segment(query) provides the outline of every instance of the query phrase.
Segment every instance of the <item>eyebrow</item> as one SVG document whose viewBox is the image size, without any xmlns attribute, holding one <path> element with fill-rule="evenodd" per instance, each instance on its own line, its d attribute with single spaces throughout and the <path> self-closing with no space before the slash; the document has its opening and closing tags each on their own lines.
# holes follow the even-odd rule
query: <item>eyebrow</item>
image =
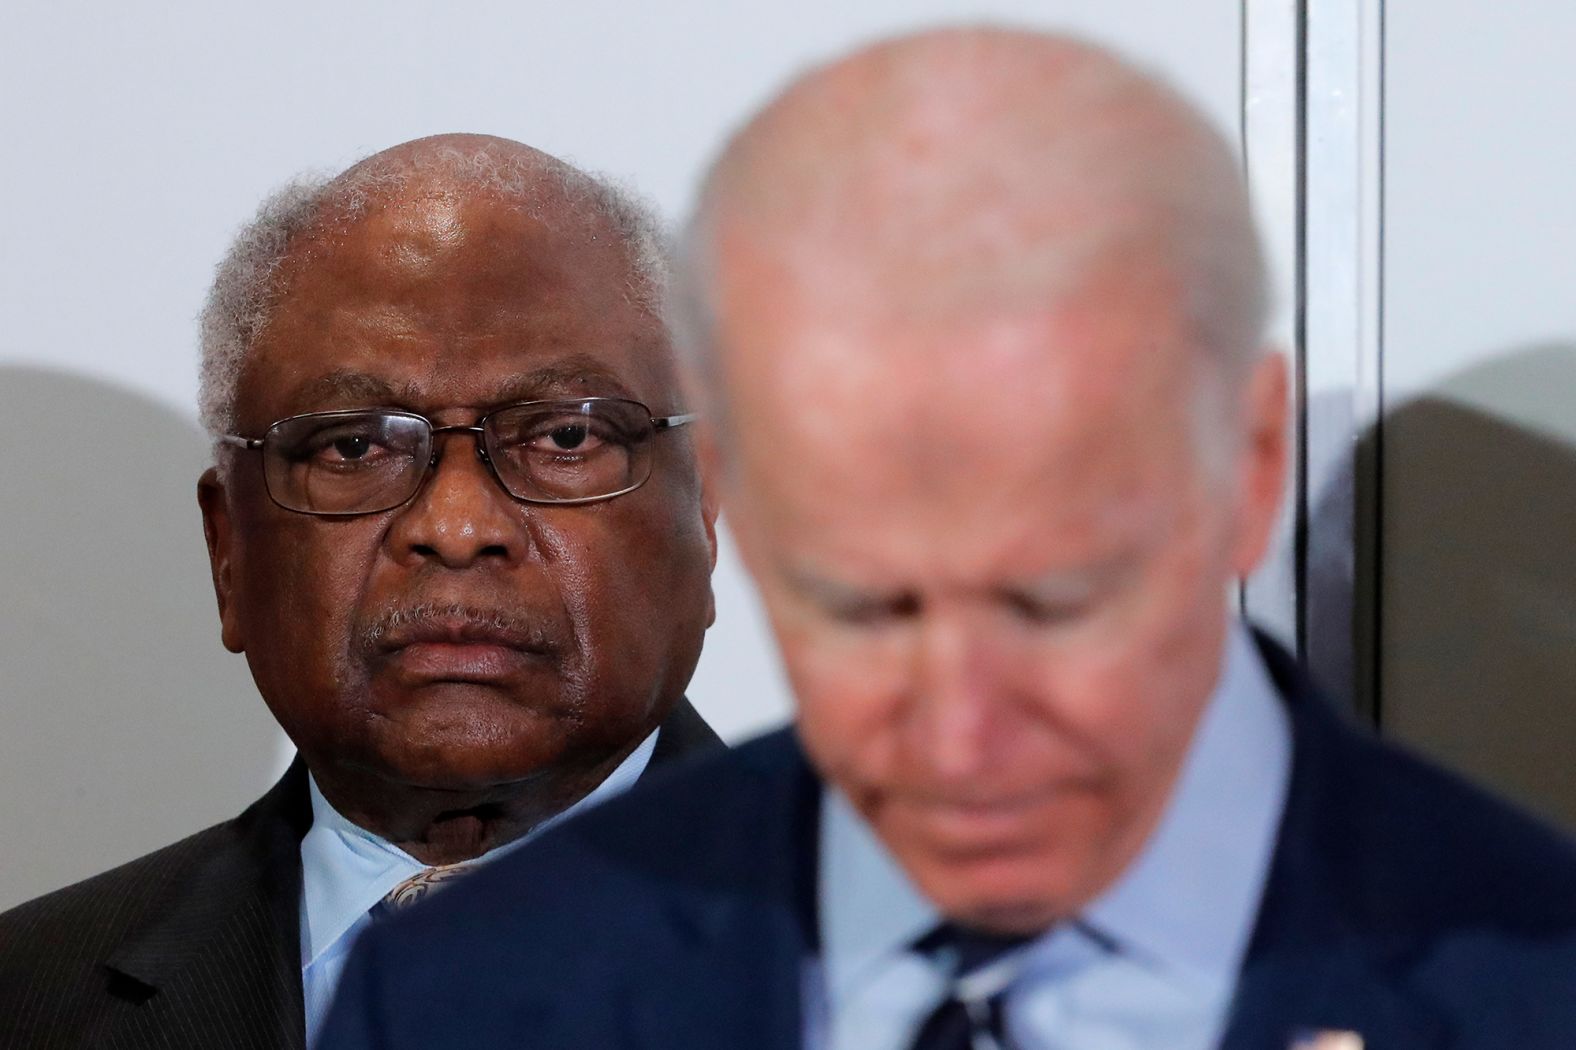
<svg viewBox="0 0 1576 1050">
<path fill-rule="evenodd" d="M 1054 605 L 1079 601 L 1119 582 L 1134 570 L 1121 557 L 1108 557 L 1084 566 L 1055 570 L 1036 576 L 1002 582 L 990 587 L 988 592 L 994 598 L 1014 605 L 1026 601 L 1037 604 Z M 849 611 L 908 610 L 917 600 L 915 591 L 904 587 L 865 587 L 833 580 L 802 569 L 789 569 L 785 574 L 789 587 L 805 599 L 824 608 Z"/>
<path fill-rule="evenodd" d="M 486 407 L 555 397 L 608 396 L 635 399 L 628 386 L 600 362 L 588 354 L 572 354 L 536 368 L 509 376 L 488 396 Z M 393 407 L 414 405 L 421 400 L 418 389 L 410 385 L 399 387 L 378 376 L 346 369 L 338 369 L 306 381 L 292 391 L 289 403 L 299 406 L 319 406 L 330 403 Z"/>
<path fill-rule="evenodd" d="M 907 613 L 917 608 L 917 596 L 913 590 L 901 587 L 888 589 L 863 587 L 834 581 L 800 569 L 790 569 L 786 575 L 790 587 L 804 598 L 823 608 L 852 613 L 868 613 L 884 610 Z"/>
<path fill-rule="evenodd" d="M 518 373 L 505 380 L 493 395 L 495 404 L 558 396 L 613 396 L 635 399 L 630 387 L 600 361 L 586 354 L 573 354 L 529 371 Z"/>
<path fill-rule="evenodd" d="M 396 389 L 385 380 L 368 374 L 340 369 L 302 383 L 291 392 L 290 403 L 297 405 L 316 405 L 331 401 L 378 403 L 391 403 L 397 399 Z"/>
<path fill-rule="evenodd" d="M 1134 570 L 1128 560 L 1120 556 L 1111 556 L 1083 566 L 1056 570 L 1034 577 L 1012 581 L 996 588 L 997 595 L 1010 601 L 1026 600 L 1050 605 L 1079 600 L 1118 583 Z"/>
</svg>

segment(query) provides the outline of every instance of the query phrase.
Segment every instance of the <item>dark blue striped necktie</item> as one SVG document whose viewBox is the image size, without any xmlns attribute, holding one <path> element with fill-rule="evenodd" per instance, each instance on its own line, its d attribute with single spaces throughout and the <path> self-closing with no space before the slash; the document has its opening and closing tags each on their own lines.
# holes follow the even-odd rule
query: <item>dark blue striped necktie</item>
<svg viewBox="0 0 1576 1050">
<path fill-rule="evenodd" d="M 1007 980 L 994 994 L 981 998 L 970 998 L 961 993 L 964 982 L 1033 940 L 1032 936 L 1003 936 L 972 931 L 949 924 L 942 924 L 916 942 L 915 948 L 938 962 L 951 975 L 948 995 L 925 1020 L 911 1045 L 911 1050 L 1010 1050 L 1005 1030 L 1004 1001 L 1011 982 Z"/>
</svg>

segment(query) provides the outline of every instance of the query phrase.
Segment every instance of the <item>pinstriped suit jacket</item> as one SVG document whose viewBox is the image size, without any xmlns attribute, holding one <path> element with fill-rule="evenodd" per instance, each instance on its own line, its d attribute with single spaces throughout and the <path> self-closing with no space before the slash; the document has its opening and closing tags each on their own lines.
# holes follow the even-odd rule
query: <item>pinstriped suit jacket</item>
<svg viewBox="0 0 1576 1050">
<path fill-rule="evenodd" d="M 564 825 L 473 876 L 464 888 L 371 928 L 354 949 L 321 1039 L 336 1050 L 801 1050 L 806 961 L 817 957 L 820 781 L 791 729 L 694 764 Z M 1576 1045 L 1576 844 L 1451 776 L 1346 724 L 1280 648 L 1261 637 L 1261 650 L 1291 716 L 1294 767 L 1274 859 L 1235 994 L 1222 1050 L 1284 1050 L 1300 1029 L 1360 1032 L 1370 1050 L 1572 1050 Z M 1153 906 L 1190 907 L 1186 897 Z"/>
<path fill-rule="evenodd" d="M 301 1050 L 305 1043 L 299 944 L 300 842 L 311 822 L 306 769 L 298 758 L 275 787 L 238 817 L 100 875 L 22 905 L 0 916 L 0 1050 L 152 1050 Z M 682 701 L 664 723 L 650 767 L 721 743 L 687 701 Z"/>
</svg>

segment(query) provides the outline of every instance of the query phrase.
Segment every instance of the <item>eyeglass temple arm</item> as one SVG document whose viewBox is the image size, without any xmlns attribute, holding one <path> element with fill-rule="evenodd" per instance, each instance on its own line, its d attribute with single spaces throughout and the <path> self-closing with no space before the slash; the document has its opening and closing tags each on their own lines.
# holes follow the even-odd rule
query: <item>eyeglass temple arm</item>
<svg viewBox="0 0 1576 1050">
<path fill-rule="evenodd" d="M 236 435 L 225 434 L 217 437 L 217 443 L 230 445 L 249 450 L 260 449 L 263 445 L 263 439 L 251 439 Z"/>
<path fill-rule="evenodd" d="M 689 423 L 698 418 L 699 413 L 693 412 L 662 417 L 656 417 L 651 420 L 653 427 L 658 430 L 672 429 Z"/>
</svg>

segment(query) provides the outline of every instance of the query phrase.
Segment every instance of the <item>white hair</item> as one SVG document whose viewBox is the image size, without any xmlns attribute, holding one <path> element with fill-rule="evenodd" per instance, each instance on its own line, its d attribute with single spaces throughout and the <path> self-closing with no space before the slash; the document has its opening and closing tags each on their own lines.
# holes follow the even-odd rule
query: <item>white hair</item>
<svg viewBox="0 0 1576 1050">
<path fill-rule="evenodd" d="M 253 219 L 239 230 L 219 265 L 200 318 L 199 410 L 202 424 L 214 437 L 234 430 L 238 384 L 253 345 L 268 323 L 280 296 L 279 271 L 301 235 L 330 226 L 344 228 L 366 214 L 373 205 L 403 189 L 415 174 L 433 172 L 476 190 L 515 200 L 537 220 L 550 224 L 565 213 L 578 220 L 604 219 L 625 247 L 632 275 L 626 293 L 631 301 L 659 316 L 670 280 L 671 254 L 667 230 L 652 205 L 617 179 L 584 171 L 540 153 L 529 157 L 480 147 L 468 149 L 445 144 L 392 165 L 362 161 L 336 178 L 314 173 L 299 176 L 265 198 Z"/>
</svg>

